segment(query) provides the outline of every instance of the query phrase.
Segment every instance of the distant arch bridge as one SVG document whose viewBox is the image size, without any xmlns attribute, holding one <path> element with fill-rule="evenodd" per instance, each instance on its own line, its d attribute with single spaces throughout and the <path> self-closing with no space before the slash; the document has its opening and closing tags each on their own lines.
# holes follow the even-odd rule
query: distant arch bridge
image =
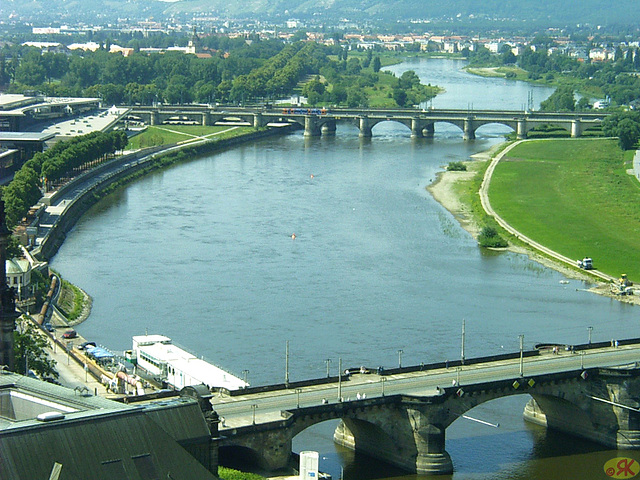
<svg viewBox="0 0 640 480">
<path fill-rule="evenodd" d="M 433 137 L 435 132 L 435 124 L 442 122 L 457 126 L 461 131 L 465 140 L 475 139 L 477 129 L 488 124 L 501 124 L 509 127 L 515 131 L 519 139 L 526 138 L 529 131 L 542 125 L 554 125 L 566 129 L 573 138 L 580 137 L 585 130 L 599 126 L 609 113 L 602 112 L 543 112 L 500 110 L 412 109 L 335 109 L 288 107 L 284 108 L 216 107 L 189 105 L 175 106 L 132 107 L 129 114 L 132 119 L 143 121 L 149 125 L 174 124 L 221 125 L 230 124 L 243 124 L 258 128 L 273 124 L 299 124 L 304 130 L 305 136 L 334 135 L 338 124 L 351 124 L 358 128 L 360 137 L 373 137 L 373 129 L 377 124 L 390 121 L 403 124 L 410 130 L 413 137 Z"/>
</svg>

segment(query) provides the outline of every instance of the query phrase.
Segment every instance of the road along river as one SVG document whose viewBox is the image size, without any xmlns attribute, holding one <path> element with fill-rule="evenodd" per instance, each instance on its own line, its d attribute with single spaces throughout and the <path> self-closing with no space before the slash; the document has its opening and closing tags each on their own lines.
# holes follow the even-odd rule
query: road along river
<svg viewBox="0 0 640 480">
<path fill-rule="evenodd" d="M 459 128 L 437 124 L 435 139 L 411 139 L 408 128 L 388 122 L 375 126 L 372 139 L 359 139 L 357 129 L 339 126 L 336 137 L 304 139 L 301 133 L 282 138 L 270 139 L 172 167 L 142 179 L 97 204 L 73 229 L 51 264 L 67 279 L 85 289 L 94 298 L 92 316 L 76 329 L 85 337 L 117 350 L 131 348 L 131 337 L 145 332 L 169 335 L 175 342 L 242 376 L 243 369 L 253 385 L 282 382 L 285 376 L 285 341 L 289 340 L 289 380 L 326 376 L 327 359 L 333 375 L 341 358 L 345 367 L 430 363 L 460 357 L 462 320 L 466 322 L 466 358 L 518 350 L 520 333 L 524 335 L 526 348 L 537 342 L 584 343 L 592 325 L 594 340 L 640 336 L 635 308 L 582 291 L 586 286 L 517 254 L 485 252 L 425 190 L 443 166 L 494 146 L 509 129 L 495 124 L 479 128 L 476 141 L 464 142 Z M 598 468 L 613 455 L 592 444 L 564 440 L 521 421 L 525 396 L 487 403 L 470 413 L 502 426 L 498 430 L 460 418 L 447 431 L 447 448 L 454 462 L 454 478 L 562 478 L 576 460 Z M 433 101 L 435 108 L 522 108 L 531 90 L 537 103 L 550 95 L 551 89 L 497 79 L 474 77 L 461 71 L 462 60 L 415 60 L 392 68 L 397 73 L 413 68 L 425 82 L 443 86 L 447 92 Z M 336 448 L 330 440 L 335 424 L 325 423 L 296 437 L 295 450 L 312 449 L 321 451 L 321 466 L 338 478 L 341 464 L 348 479 L 389 478 L 402 473 Z"/>
</svg>

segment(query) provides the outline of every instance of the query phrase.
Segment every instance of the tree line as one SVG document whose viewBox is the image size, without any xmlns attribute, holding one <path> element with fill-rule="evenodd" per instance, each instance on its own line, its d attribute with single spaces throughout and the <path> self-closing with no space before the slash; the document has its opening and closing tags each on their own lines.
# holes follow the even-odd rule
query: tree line
<svg viewBox="0 0 640 480">
<path fill-rule="evenodd" d="M 13 179 L 2 191 L 2 197 L 5 203 L 6 221 L 10 228 L 18 224 L 27 214 L 30 208 L 38 202 L 42 196 L 42 188 L 65 177 L 73 175 L 82 166 L 103 160 L 126 146 L 128 139 L 124 131 L 115 131 L 108 133 L 95 132 L 63 142 L 59 142 L 44 152 L 37 153 L 18 170 Z"/>
</svg>

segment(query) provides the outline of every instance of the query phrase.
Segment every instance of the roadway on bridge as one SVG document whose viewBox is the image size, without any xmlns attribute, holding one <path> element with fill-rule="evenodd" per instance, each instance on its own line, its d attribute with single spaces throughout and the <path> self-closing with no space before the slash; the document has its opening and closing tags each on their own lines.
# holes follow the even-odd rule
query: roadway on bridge
<svg viewBox="0 0 640 480">
<path fill-rule="evenodd" d="M 355 402 L 371 398 L 401 394 L 425 397 L 441 395 L 437 387 L 451 387 L 454 383 L 462 388 L 466 385 L 520 378 L 520 358 L 480 364 L 383 376 L 376 374 L 353 374 L 350 380 L 328 384 L 280 390 L 232 397 L 220 396 L 212 398 L 213 408 L 222 418 L 221 430 L 274 421 L 283 419 L 282 411 L 339 402 L 340 395 L 345 402 Z M 527 382 L 531 377 L 599 367 L 636 366 L 640 358 L 640 344 L 586 350 L 574 353 L 562 349 L 558 354 L 549 353 L 522 359 L 523 377 Z"/>
</svg>

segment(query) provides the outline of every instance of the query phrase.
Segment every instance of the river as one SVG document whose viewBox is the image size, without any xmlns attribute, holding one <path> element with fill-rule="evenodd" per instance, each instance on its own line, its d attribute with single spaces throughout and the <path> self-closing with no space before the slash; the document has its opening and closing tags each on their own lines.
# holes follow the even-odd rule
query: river
<svg viewBox="0 0 640 480">
<path fill-rule="evenodd" d="M 306 139 L 301 134 L 266 140 L 181 164 L 152 174 L 101 201 L 78 222 L 51 263 L 63 277 L 85 289 L 94 299 L 92 315 L 77 328 L 84 337 L 116 350 L 131 348 L 131 336 L 148 332 L 168 335 L 178 344 L 238 374 L 245 370 L 252 385 L 285 381 L 285 341 L 290 341 L 289 377 L 292 381 L 326 375 L 326 358 L 334 375 L 341 357 L 344 366 L 410 365 L 460 357 L 461 325 L 466 322 L 466 358 L 518 350 L 520 333 L 524 335 L 526 348 L 538 342 L 585 342 L 591 325 L 594 341 L 640 335 L 634 307 L 583 291 L 587 286 L 514 253 L 485 252 L 425 190 L 447 162 L 462 160 L 499 142 L 508 128 L 493 124 L 478 129 L 476 141 L 462 142 L 462 132 L 454 126 L 437 123 L 435 139 L 412 139 L 407 127 L 387 121 L 374 127 L 372 139 L 359 139 L 357 128 L 338 125 L 337 136 Z M 524 423 L 521 412 L 528 397 L 520 396 L 480 405 L 469 414 L 501 426 L 497 429 L 459 418 L 447 431 L 447 449 L 454 463 L 454 478 L 568 478 L 578 462 L 600 478 L 605 460 L 618 456 L 593 444 L 561 436 Z M 432 101 L 434 108 L 522 109 L 531 93 L 537 105 L 552 89 L 518 82 L 472 76 L 462 71 L 463 61 L 440 59 L 413 59 L 389 69 L 397 73 L 413 68 L 423 81 L 441 86 L 447 91 Z M 330 439 L 335 423 L 328 422 L 307 430 L 294 439 L 294 450 L 320 450 L 321 468 L 339 478 L 342 465 L 346 479 L 417 478 L 335 447 Z"/>
</svg>

